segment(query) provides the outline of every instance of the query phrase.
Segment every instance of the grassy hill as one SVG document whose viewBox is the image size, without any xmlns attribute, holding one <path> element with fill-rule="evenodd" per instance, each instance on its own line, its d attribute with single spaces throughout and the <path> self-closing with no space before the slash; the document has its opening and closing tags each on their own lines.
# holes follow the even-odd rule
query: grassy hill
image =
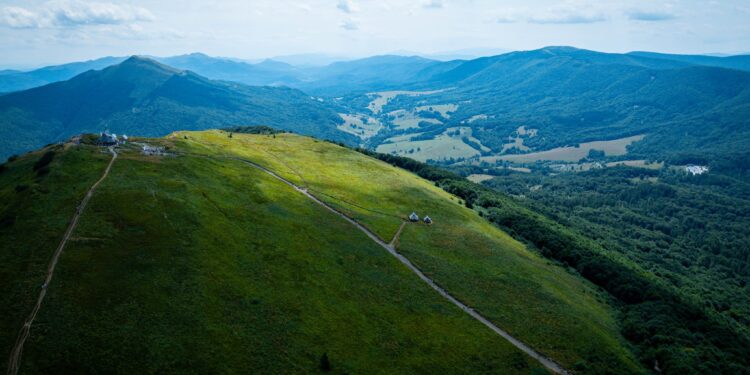
<svg viewBox="0 0 750 375">
<path fill-rule="evenodd" d="M 112 132 L 150 136 L 161 136 L 178 129 L 203 129 L 230 125 L 268 125 L 305 134 L 351 142 L 353 137 L 336 129 L 336 125 L 342 121 L 337 114 L 318 101 L 300 91 L 288 88 L 256 87 L 210 80 L 193 73 L 172 68 L 144 58 L 133 57 L 119 64 L 99 71 L 89 71 L 66 81 L 0 96 L 0 158 L 39 147 L 84 132 L 98 132 L 107 126 Z"/>
<path fill-rule="evenodd" d="M 531 347 L 579 373 L 642 373 L 621 335 L 607 297 L 591 284 L 540 257 L 462 205 L 459 200 L 413 174 L 336 145 L 292 134 L 250 135 L 217 131 L 175 133 L 164 139 L 142 139 L 152 145 L 165 145 L 172 156 L 144 156 L 135 145 L 123 147 L 107 179 L 99 186 L 63 254 L 24 351 L 21 373 L 60 372 L 200 372 L 306 373 L 319 371 L 324 352 L 336 373 L 529 373 L 540 365 L 438 295 L 387 252 L 345 220 L 308 199 L 284 183 L 234 158 L 241 158 L 266 166 L 364 225 L 389 242 L 406 215 L 414 210 L 434 218 L 434 225 L 406 224 L 398 242 L 398 250 L 449 292 Z M 0 350 L 7 353 L 39 290 L 47 262 L 84 191 L 99 177 L 111 155 L 91 145 L 51 146 L 5 164 L 0 175 L 0 280 L 7 287 L 0 295 Z M 49 165 L 33 169 L 34 164 L 47 152 L 55 152 Z"/>
</svg>

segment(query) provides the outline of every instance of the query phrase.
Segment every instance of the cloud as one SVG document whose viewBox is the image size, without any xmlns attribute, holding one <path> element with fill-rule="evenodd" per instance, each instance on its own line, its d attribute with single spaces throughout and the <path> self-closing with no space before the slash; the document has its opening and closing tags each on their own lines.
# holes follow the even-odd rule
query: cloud
<svg viewBox="0 0 750 375">
<path fill-rule="evenodd" d="M 55 24 L 68 26 L 98 24 L 119 24 L 142 21 L 147 22 L 155 20 L 154 16 L 151 12 L 144 8 L 108 3 L 86 3 L 78 1 L 51 2 L 49 9 Z"/>
<path fill-rule="evenodd" d="M 302 3 L 298 3 L 294 5 L 298 6 L 297 7 L 305 12 L 309 13 L 312 12 L 312 7 L 308 4 Z"/>
<path fill-rule="evenodd" d="M 626 13 L 626 14 L 630 20 L 641 21 L 664 21 L 676 19 L 676 15 L 667 12 L 651 11 L 637 10 L 633 10 Z"/>
<path fill-rule="evenodd" d="M 495 18 L 495 22 L 505 24 L 510 23 L 514 23 L 521 22 L 529 17 L 523 15 L 522 12 L 517 9 L 507 8 L 496 14 Z"/>
<path fill-rule="evenodd" d="M 155 20 L 155 16 L 145 8 L 101 2 L 84 2 L 76 0 L 67 1 L 52 1 L 42 4 L 37 11 L 19 7 L 6 7 L 0 10 L 0 23 L 6 26 L 14 28 L 62 28 L 86 25 L 115 25 L 139 22 L 149 22 Z"/>
<path fill-rule="evenodd" d="M 24 8 L 9 6 L 0 10 L 0 24 L 13 28 L 35 28 L 39 26 L 39 20 L 36 14 Z"/>
<path fill-rule="evenodd" d="M 519 21 L 519 19 L 513 16 L 509 15 L 500 15 L 495 18 L 495 22 L 503 24 L 508 23 L 515 23 Z"/>
<path fill-rule="evenodd" d="M 428 0 L 424 2 L 423 3 L 422 7 L 426 9 L 438 9 L 443 8 L 443 0 Z"/>
<path fill-rule="evenodd" d="M 551 11 L 530 17 L 527 21 L 530 23 L 543 24 L 587 24 L 605 21 L 607 19 L 605 15 L 601 13 L 583 10 L 574 10 L 562 11 L 556 10 L 558 11 Z"/>
<path fill-rule="evenodd" d="M 359 8 L 356 3 L 355 3 L 350 0 L 339 0 L 338 4 L 337 5 L 337 9 L 338 9 L 343 12 L 349 14 L 355 13 L 359 11 Z"/>
<path fill-rule="evenodd" d="M 515 9 L 509 8 L 503 10 L 495 16 L 495 22 L 500 23 L 510 23 L 525 22 L 535 24 L 586 24 L 607 21 L 605 13 L 577 6 L 575 7 L 562 7 L 543 9 L 535 9 L 531 8 Z"/>
<path fill-rule="evenodd" d="M 341 28 L 350 31 L 354 31 L 359 29 L 357 22 L 351 19 L 350 19 L 343 21 L 340 25 Z"/>
</svg>

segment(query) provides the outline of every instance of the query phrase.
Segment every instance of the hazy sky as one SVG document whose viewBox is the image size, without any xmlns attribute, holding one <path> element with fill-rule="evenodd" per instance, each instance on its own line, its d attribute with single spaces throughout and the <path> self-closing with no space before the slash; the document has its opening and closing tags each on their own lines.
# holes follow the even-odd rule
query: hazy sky
<svg viewBox="0 0 750 375">
<path fill-rule="evenodd" d="M 101 1 L 64 0 L 0 0 L 0 66 L 32 66 L 94 58 L 109 55 L 147 54 L 164 56 L 198 51 L 213 55 L 251 59 L 281 55 L 308 53 L 322 53 L 350 56 L 361 56 L 399 51 L 427 53 L 477 48 L 500 48 L 510 50 L 528 50 L 550 45 L 567 45 L 603 51 L 620 52 L 636 50 L 688 53 L 727 53 L 750 52 L 750 0 L 709 1 L 689 0 L 655 1 L 636 0 L 632 1 L 462 0 L 213 0 L 150 1 L 136 0 Z"/>
</svg>

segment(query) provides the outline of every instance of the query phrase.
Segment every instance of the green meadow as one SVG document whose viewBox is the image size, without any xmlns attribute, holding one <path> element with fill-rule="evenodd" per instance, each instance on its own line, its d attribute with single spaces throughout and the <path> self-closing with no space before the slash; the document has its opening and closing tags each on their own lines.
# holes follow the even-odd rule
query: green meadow
<svg viewBox="0 0 750 375">
<path fill-rule="evenodd" d="M 641 371 L 620 335 L 613 309 L 608 305 L 605 295 L 591 284 L 542 258 L 462 205 L 459 199 L 409 172 L 333 144 L 291 134 L 279 134 L 275 136 L 254 136 L 235 134 L 230 138 L 222 131 L 175 133 L 180 148 L 190 148 L 196 151 L 239 156 L 267 166 L 297 184 L 307 186 L 313 194 L 367 226 L 387 242 L 392 238 L 401 222 L 411 211 L 430 216 L 434 221 L 433 225 L 408 224 L 401 235 L 399 250 L 437 282 L 459 298 L 526 343 L 570 368 L 615 369 L 629 373 Z"/>
<path fill-rule="evenodd" d="M 540 365 L 441 297 L 384 250 L 349 223 L 265 173 L 232 158 L 247 159 L 270 168 L 362 223 L 388 242 L 411 210 L 434 218 L 434 225 L 408 224 L 401 233 L 399 250 L 452 294 L 540 352 L 581 373 L 636 373 L 642 371 L 618 333 L 613 311 L 604 296 L 590 284 L 539 257 L 462 205 L 458 199 L 410 173 L 330 143 L 290 134 L 256 135 L 208 131 L 175 133 L 166 138 L 140 140 L 167 146 L 171 156 L 143 156 L 134 145 L 122 148 L 108 178 L 99 186 L 64 252 L 24 351 L 20 373 L 312 373 L 323 371 L 321 357 L 329 358 L 332 373 L 528 373 L 540 371 Z M 0 177 L 0 281 L 7 286 L 0 296 L 0 349 L 7 354 L 38 293 L 48 261 L 85 190 L 99 177 L 111 156 L 98 148 L 86 145 L 61 147 L 44 174 L 32 170 L 42 152 L 25 155 L 7 164 Z"/>
</svg>

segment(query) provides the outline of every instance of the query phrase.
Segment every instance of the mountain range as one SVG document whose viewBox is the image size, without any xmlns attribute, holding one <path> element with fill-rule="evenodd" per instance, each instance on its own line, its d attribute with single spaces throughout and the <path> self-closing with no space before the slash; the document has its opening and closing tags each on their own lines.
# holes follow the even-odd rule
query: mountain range
<svg viewBox="0 0 750 375">
<path fill-rule="evenodd" d="M 448 140 L 447 132 L 472 132 L 469 142 L 450 155 L 423 152 L 414 155 L 423 160 L 505 157 L 508 153 L 523 153 L 642 135 L 646 137 L 632 146 L 633 155 L 644 159 L 700 159 L 707 163 L 728 158 L 730 164 L 742 157 L 748 128 L 748 56 L 713 57 L 646 53 L 610 54 L 565 47 L 548 47 L 539 50 L 516 52 L 471 60 L 437 61 L 415 56 L 380 56 L 331 64 L 321 67 L 298 67 L 270 60 L 254 64 L 196 54 L 158 59 L 175 70 L 159 77 L 175 76 L 174 80 L 145 83 L 156 76 L 130 69 L 127 77 L 90 71 L 65 83 L 0 96 L 0 107 L 8 142 L 19 145 L 14 148 L 4 147 L 4 156 L 59 140 L 82 129 L 91 131 L 108 126 L 115 131 L 148 135 L 164 134 L 189 117 L 189 129 L 209 128 L 220 123 L 238 125 L 272 125 L 310 135 L 376 148 L 380 147 L 400 154 L 434 148 L 435 139 Z M 117 100 L 121 103 L 110 108 L 113 99 L 96 95 L 83 107 L 78 97 L 98 90 L 110 77 L 123 82 L 131 79 L 146 88 L 134 88 L 136 93 Z M 116 57 L 23 73 L 48 80 L 61 79 L 83 69 L 85 65 L 99 66 L 118 61 Z M 534 130 L 536 137 L 526 137 L 521 148 L 508 143 L 521 125 Z M 396 95 L 384 100 L 381 112 L 375 113 L 368 107 L 377 100 L 377 92 L 395 90 Z M 175 82 L 189 83 L 193 96 L 177 95 Z M 278 100 L 286 95 L 305 105 L 286 105 Z M 63 100 L 53 105 L 39 103 L 52 95 Z M 424 110 L 433 106 L 451 109 L 447 112 Z M 338 113 L 348 116 L 356 122 L 346 123 Z M 162 83 L 168 83 L 164 88 L 145 94 Z M 210 87 L 211 96 L 197 95 Z M 251 96 L 255 106 L 245 105 Z M 254 89 L 243 85 L 268 86 Z"/>
<path fill-rule="evenodd" d="M 500 154 L 509 137 L 521 126 L 537 129 L 536 137 L 525 139 L 523 144 L 533 150 L 542 150 L 594 141 L 615 139 L 641 134 L 647 134 L 643 141 L 632 147 L 637 156 L 648 158 L 668 158 L 680 153 L 711 155 L 740 152 L 746 149 L 737 144 L 750 138 L 748 104 L 750 100 L 750 72 L 638 55 L 608 54 L 562 47 L 554 47 L 535 51 L 518 52 L 464 62 L 447 71 L 437 72 L 428 79 L 409 87 L 416 90 L 433 90 L 451 88 L 428 96 L 403 96 L 391 106 L 385 105 L 383 112 L 413 108 L 426 104 L 451 104 L 457 106 L 448 118 L 441 118 L 442 128 L 469 126 L 477 139 L 495 154 Z M 467 125 L 466 121 L 477 115 L 487 117 Z M 421 128 L 411 128 L 400 133 L 423 133 Z M 376 138 L 372 141 L 376 145 L 384 140 Z"/>
<path fill-rule="evenodd" d="M 235 81 L 252 85 L 279 85 L 296 86 L 306 83 L 308 88 L 331 87 L 345 82 L 342 76 L 347 74 L 354 78 L 362 79 L 362 76 L 351 74 L 360 71 L 368 80 L 372 81 L 379 70 L 384 83 L 401 84 L 420 78 L 416 76 L 404 82 L 404 74 L 432 66 L 444 65 L 439 70 L 448 70 L 458 61 L 483 61 L 512 52 L 508 52 L 493 56 L 473 58 L 471 56 L 479 54 L 489 55 L 498 49 L 480 49 L 421 55 L 405 51 L 390 55 L 385 55 L 359 59 L 349 59 L 324 55 L 297 55 L 283 56 L 252 62 L 229 58 L 213 57 L 200 53 L 164 57 L 150 56 L 146 57 L 179 69 L 189 70 L 212 79 Z M 105 57 L 93 60 L 45 67 L 29 71 L 7 70 L 0 71 L 0 93 L 22 90 L 69 79 L 88 70 L 98 70 L 123 61 L 128 57 Z M 724 56 L 664 54 L 652 52 L 631 52 L 626 54 L 601 54 L 612 56 L 630 56 L 671 61 L 673 66 L 675 62 L 682 62 L 688 65 L 700 65 L 750 71 L 750 55 Z M 541 50 L 561 49 L 559 47 L 548 47 Z M 385 73 L 397 74 L 393 78 Z M 316 81 L 323 81 L 318 84 L 312 84 Z M 671 65 L 667 61 L 664 66 Z"/>
<path fill-rule="evenodd" d="M 97 71 L 91 70 L 66 81 L 0 96 L 0 150 L 6 156 L 85 132 L 98 132 L 106 129 L 121 134 L 162 135 L 178 129 L 201 129 L 241 125 L 265 124 L 296 132 L 344 141 L 354 138 L 335 129 L 341 121 L 338 115 L 319 101 L 298 90 L 284 87 L 253 87 L 235 83 L 210 80 L 191 72 L 175 69 L 146 58 L 132 57 L 116 65 Z"/>
</svg>

